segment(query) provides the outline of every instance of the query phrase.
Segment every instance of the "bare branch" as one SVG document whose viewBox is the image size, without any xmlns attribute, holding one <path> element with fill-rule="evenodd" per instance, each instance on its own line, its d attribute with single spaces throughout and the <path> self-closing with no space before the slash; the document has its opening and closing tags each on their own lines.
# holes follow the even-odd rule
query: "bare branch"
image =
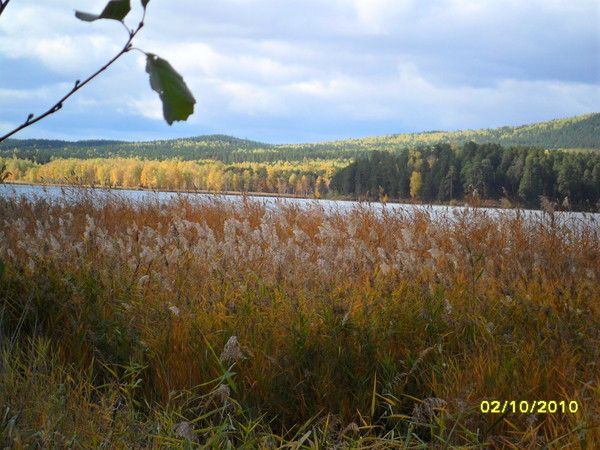
<svg viewBox="0 0 600 450">
<path fill-rule="evenodd" d="M 10 1 L 11 0 L 3 0 L 5 1 L 0 0 L 0 15 L 1 15 Z"/>
<path fill-rule="evenodd" d="M 88 83 L 102 73 L 123 55 L 132 49 L 132 42 L 134 38 L 144 25 L 143 18 L 135 30 L 128 30 L 129 38 L 121 50 L 110 60 L 98 70 L 82 82 L 79 80 L 75 81 L 74 87 L 51 107 L 47 111 L 36 117 L 32 114 L 29 114 L 28 118 L 19 126 L 0 138 L 0 142 L 1 142 L 23 129 L 32 125 L 61 109 L 64 102 Z M 0 1 L 0 13 L 9 1 L 10 0 Z"/>
</svg>

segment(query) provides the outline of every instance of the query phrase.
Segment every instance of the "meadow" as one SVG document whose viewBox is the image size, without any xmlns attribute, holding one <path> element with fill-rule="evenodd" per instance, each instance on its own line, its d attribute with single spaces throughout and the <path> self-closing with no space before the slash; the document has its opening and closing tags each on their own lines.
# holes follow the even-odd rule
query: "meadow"
<svg viewBox="0 0 600 450">
<path fill-rule="evenodd" d="M 550 210 L 534 218 L 512 208 L 492 213 L 473 206 L 433 217 L 425 211 L 375 210 L 366 203 L 346 212 L 326 212 L 317 205 L 270 208 L 249 198 L 235 204 L 218 197 L 196 201 L 184 196 L 169 202 L 133 202 L 117 195 L 99 197 L 83 189 L 60 201 L 0 198 L 0 445 L 15 448 L 195 448 L 448 448 L 527 448 L 572 446 L 591 449 L 600 447 L 600 223 L 596 220 L 578 221 Z M 520 406 L 535 402 L 554 402 L 556 412 L 544 412 L 539 406 L 522 414 Z M 481 412 L 494 401 L 500 401 L 500 413 Z"/>
</svg>

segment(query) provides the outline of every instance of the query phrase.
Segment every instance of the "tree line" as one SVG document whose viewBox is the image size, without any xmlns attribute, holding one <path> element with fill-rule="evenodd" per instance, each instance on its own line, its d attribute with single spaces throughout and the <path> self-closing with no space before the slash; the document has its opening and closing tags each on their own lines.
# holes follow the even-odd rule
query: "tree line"
<svg viewBox="0 0 600 450">
<path fill-rule="evenodd" d="M 93 185 L 97 186 L 186 190 L 200 190 L 258 192 L 326 198 L 348 197 L 358 199 L 413 200 L 423 202 L 462 202 L 477 199 L 498 201 L 504 199 L 511 203 L 538 208 L 542 197 L 570 208 L 590 210 L 600 207 L 600 152 L 578 152 L 540 149 L 536 147 L 504 147 L 497 144 L 478 144 L 471 142 L 461 146 L 442 144 L 399 150 L 395 152 L 372 151 L 356 159 L 306 159 L 302 161 L 226 162 L 208 159 L 191 161 L 179 159 L 155 160 L 128 158 L 53 159 L 45 164 L 14 157 L 0 159 L 0 167 L 5 167 L 8 181 L 39 183 Z"/>
<path fill-rule="evenodd" d="M 530 147 L 506 147 L 496 144 L 478 144 L 470 142 L 459 147 L 446 144 L 404 150 L 398 153 L 376 151 L 340 170 L 331 178 L 330 189 L 334 192 L 356 198 L 378 199 L 383 196 L 393 199 L 411 199 L 427 202 L 446 202 L 467 200 L 473 197 L 495 200 L 504 199 L 531 207 L 539 207 L 542 197 L 577 209 L 596 209 L 600 200 L 600 152 L 568 152 Z"/>
<path fill-rule="evenodd" d="M 0 158 L 0 166 L 6 174 L 6 181 L 71 185 L 93 186 L 115 188 L 141 188 L 161 190 L 200 190 L 275 193 L 285 195 L 297 195 L 321 198 L 327 196 L 329 180 L 337 170 L 351 163 L 351 160 L 329 160 L 281 161 L 270 163 L 254 163 L 250 162 L 229 164 L 213 160 L 183 161 L 178 159 L 162 160 L 143 160 L 135 158 L 55 159 L 45 164 L 41 164 L 25 159 L 13 158 Z"/>
</svg>

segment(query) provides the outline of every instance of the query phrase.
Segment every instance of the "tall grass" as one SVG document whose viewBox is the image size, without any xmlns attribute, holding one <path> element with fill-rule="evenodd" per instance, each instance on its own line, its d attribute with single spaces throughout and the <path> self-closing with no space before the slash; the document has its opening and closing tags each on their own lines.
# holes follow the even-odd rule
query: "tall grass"
<svg viewBox="0 0 600 450">
<path fill-rule="evenodd" d="M 203 445 L 218 447 L 369 447 L 486 446 L 515 448 L 572 445 L 594 448 L 599 445 L 600 224 L 547 213 L 529 218 L 515 210 L 492 213 L 475 208 L 433 216 L 426 212 L 375 210 L 364 204 L 348 212 L 327 213 L 317 205 L 268 207 L 250 200 L 234 203 L 220 199 L 131 202 L 118 196 L 76 195 L 62 201 L 0 199 L 0 299 L 1 303 L 0 442 L 10 446 L 130 446 L 157 447 Z M 578 401 L 579 409 L 575 414 L 482 414 L 478 408 L 482 400 L 533 400 Z"/>
</svg>

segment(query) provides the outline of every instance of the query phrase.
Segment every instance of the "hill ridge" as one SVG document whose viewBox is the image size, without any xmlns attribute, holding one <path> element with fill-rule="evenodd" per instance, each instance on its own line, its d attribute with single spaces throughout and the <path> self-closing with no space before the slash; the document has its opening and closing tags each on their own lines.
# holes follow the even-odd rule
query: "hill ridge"
<svg viewBox="0 0 600 450">
<path fill-rule="evenodd" d="M 587 114 L 545 121 L 513 126 L 503 126 L 490 128 L 470 129 L 451 131 L 434 130 L 421 132 L 391 134 L 387 135 L 331 141 L 326 143 L 359 142 L 372 143 L 408 142 L 423 141 L 425 136 L 439 143 L 463 143 L 469 140 L 479 143 L 489 142 L 510 145 L 534 145 L 549 148 L 600 148 L 600 113 L 589 113 Z M 581 127 L 582 123 L 589 122 L 592 133 L 586 132 L 581 137 L 589 145 L 572 147 L 543 145 L 539 143 L 540 138 L 530 134 L 537 133 L 542 135 L 561 130 Z M 505 142 L 512 139 L 521 138 L 521 143 Z M 547 136 L 546 141 L 554 136 Z"/>
<path fill-rule="evenodd" d="M 31 139 L 24 140 L 12 139 L 0 143 L 0 157 L 8 158 L 13 157 L 44 163 L 54 158 L 78 158 L 82 159 L 124 157 L 135 157 L 149 159 L 218 160 L 226 163 L 243 162 L 301 161 L 305 159 L 342 159 L 355 158 L 375 150 L 395 152 L 405 148 L 428 147 L 442 142 L 459 146 L 471 141 L 479 144 L 492 143 L 504 146 L 529 146 L 551 149 L 600 150 L 600 112 L 530 124 L 473 130 L 451 131 L 431 131 L 419 133 L 406 133 L 314 143 L 294 144 L 271 144 L 219 134 L 140 142 L 110 140 L 61 141 L 57 140 Z"/>
</svg>

